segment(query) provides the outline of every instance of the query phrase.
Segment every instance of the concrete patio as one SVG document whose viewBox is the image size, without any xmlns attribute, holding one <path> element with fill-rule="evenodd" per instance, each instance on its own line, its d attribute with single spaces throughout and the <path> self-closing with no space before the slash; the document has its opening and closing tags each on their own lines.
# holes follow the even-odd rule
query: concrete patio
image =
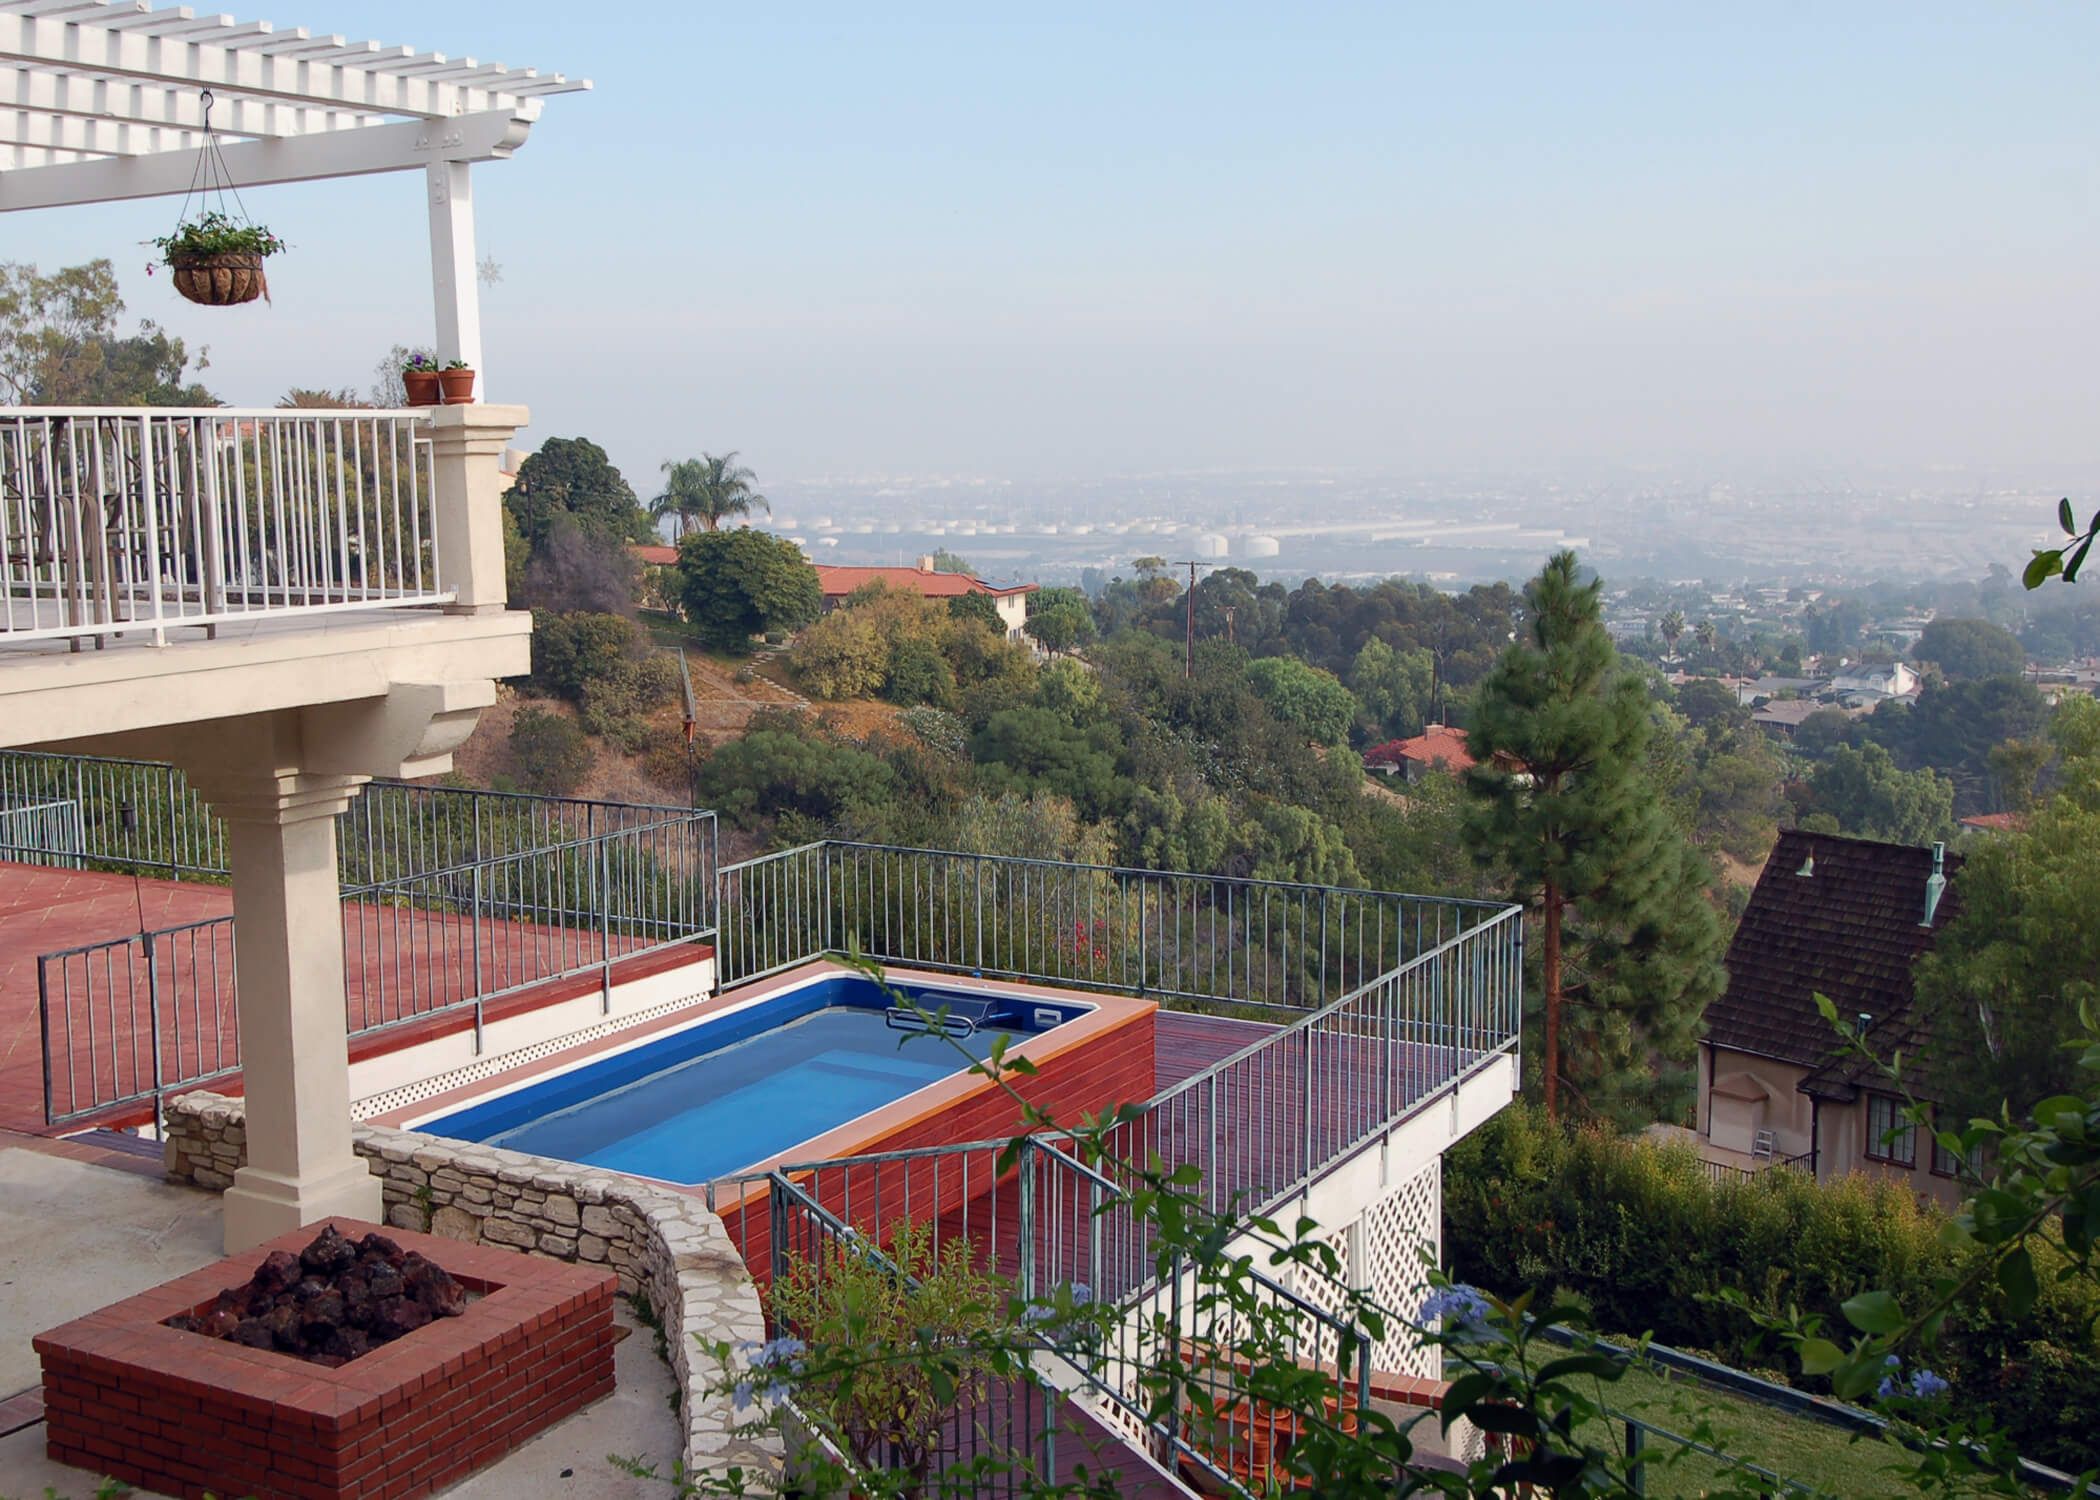
<svg viewBox="0 0 2100 1500">
<path fill-rule="evenodd" d="M 162 1182 L 150 1157 L 69 1141 L 47 1141 L 0 1133 L 0 1294 L 0 1497 L 40 1496 L 48 1485 L 60 1497 L 92 1496 L 100 1477 L 45 1458 L 38 1366 L 30 1339 L 47 1328 L 210 1263 L 222 1256 L 220 1196 Z M 474 1500 L 505 1500 L 522 1495 L 607 1500 L 638 1495 L 649 1487 L 614 1470 L 606 1455 L 639 1456 L 668 1472 L 680 1450 L 681 1429 L 670 1408 L 671 1378 L 647 1330 L 639 1329 L 623 1303 L 618 1315 L 624 1336 L 615 1353 L 617 1388 L 612 1396 L 544 1433 L 502 1461 L 445 1493 Z"/>
</svg>

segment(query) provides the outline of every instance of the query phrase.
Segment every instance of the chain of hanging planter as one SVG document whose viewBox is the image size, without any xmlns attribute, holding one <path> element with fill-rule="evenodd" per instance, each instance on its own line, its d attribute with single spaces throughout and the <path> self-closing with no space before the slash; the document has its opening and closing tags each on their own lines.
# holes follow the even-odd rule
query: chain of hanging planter
<svg viewBox="0 0 2100 1500">
<path fill-rule="evenodd" d="M 232 306 L 270 297 L 263 261 L 288 247 L 267 228 L 250 221 L 223 157 L 210 119 L 215 96 L 207 89 L 201 93 L 203 142 L 191 184 L 185 195 L 174 232 L 149 242 L 160 250 L 178 292 L 189 301 L 208 306 Z M 199 212 L 191 218 L 191 203 L 195 202 Z"/>
</svg>

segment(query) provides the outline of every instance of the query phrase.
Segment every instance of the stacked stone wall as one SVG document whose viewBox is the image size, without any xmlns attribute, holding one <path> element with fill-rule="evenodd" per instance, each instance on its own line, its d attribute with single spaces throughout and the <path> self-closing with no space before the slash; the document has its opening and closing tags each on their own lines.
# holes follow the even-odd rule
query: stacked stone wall
<svg viewBox="0 0 2100 1500">
<path fill-rule="evenodd" d="M 738 1419 L 726 1394 L 712 1391 L 722 1373 L 699 1341 L 758 1342 L 765 1337 L 757 1291 L 722 1221 L 698 1197 L 586 1167 L 374 1125 L 353 1126 L 354 1147 L 381 1180 L 389 1224 L 467 1242 L 612 1269 L 624 1294 L 644 1296 L 661 1325 L 685 1415 L 687 1472 L 743 1465 L 749 1470 L 779 1465 L 778 1442 L 739 1436 L 733 1431 Z M 243 1102 L 201 1091 L 177 1099 L 167 1110 L 164 1152 L 169 1180 L 222 1191 L 246 1160 Z"/>
</svg>

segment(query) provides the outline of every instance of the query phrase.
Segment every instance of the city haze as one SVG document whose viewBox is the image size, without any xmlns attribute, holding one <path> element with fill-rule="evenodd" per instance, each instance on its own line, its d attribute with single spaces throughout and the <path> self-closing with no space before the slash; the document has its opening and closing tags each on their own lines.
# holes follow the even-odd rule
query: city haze
<svg viewBox="0 0 2100 1500">
<path fill-rule="evenodd" d="M 601 442 L 645 495 L 665 459 L 736 448 L 777 496 L 933 494 L 955 479 L 1033 510 L 1139 476 L 1174 475 L 1170 499 L 1200 523 L 1281 475 L 1311 498 L 1338 475 L 1401 506 L 1491 488 L 1512 506 L 1574 496 L 1599 505 L 1663 488 L 1719 513 L 1758 494 L 1910 496 L 1942 518 L 1964 495 L 2090 493 L 2099 470 L 2094 151 L 2100 11 L 2061 5 L 1974 12 L 1901 5 L 1735 13 L 1664 6 L 1529 8 L 1458 20 L 1431 7 L 1229 8 L 1069 7 L 1025 21 L 930 5 L 878 20 L 845 5 L 763 14 L 714 5 L 633 6 L 590 26 L 568 5 L 375 1 L 356 8 L 371 36 L 452 51 L 493 30 L 521 63 L 594 78 L 595 94 L 557 98 L 517 164 L 477 175 L 481 247 L 503 270 L 486 292 L 490 396 L 535 408 L 529 442 L 582 432 Z M 272 267 L 275 305 L 234 314 L 190 308 L 145 274 L 143 240 L 173 222 L 168 199 L 9 219 L 0 254 L 51 268 L 104 254 L 116 260 L 132 310 L 212 349 L 207 383 L 227 401 L 267 404 L 291 386 L 366 386 L 385 347 L 427 331 L 424 210 L 421 180 L 403 175 L 251 192 L 247 206 L 294 244 Z M 339 7 L 283 0 L 279 24 L 343 25 Z M 1609 539 L 1549 504 L 1548 529 Z"/>
</svg>

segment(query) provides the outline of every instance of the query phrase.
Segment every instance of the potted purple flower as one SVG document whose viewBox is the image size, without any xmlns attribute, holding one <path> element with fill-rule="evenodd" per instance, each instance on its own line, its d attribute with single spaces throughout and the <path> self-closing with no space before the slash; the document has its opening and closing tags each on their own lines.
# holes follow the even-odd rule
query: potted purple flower
<svg viewBox="0 0 2100 1500">
<path fill-rule="evenodd" d="M 412 406 L 432 406 L 441 404 L 441 372 L 437 361 L 431 356 L 419 352 L 411 355 L 403 366 L 402 377 L 408 404 Z"/>
</svg>

